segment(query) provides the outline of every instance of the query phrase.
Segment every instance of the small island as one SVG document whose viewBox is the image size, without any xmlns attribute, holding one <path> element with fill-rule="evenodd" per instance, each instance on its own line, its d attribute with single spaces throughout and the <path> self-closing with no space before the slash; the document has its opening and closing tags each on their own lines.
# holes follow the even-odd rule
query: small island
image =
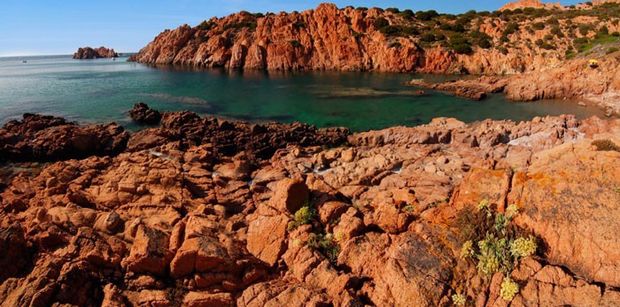
<svg viewBox="0 0 620 307">
<path fill-rule="evenodd" d="M 73 59 L 87 59 L 110 58 L 114 58 L 118 57 L 118 53 L 115 52 L 114 49 L 110 49 L 105 47 L 94 48 L 88 47 L 79 48 L 73 55 Z"/>
</svg>

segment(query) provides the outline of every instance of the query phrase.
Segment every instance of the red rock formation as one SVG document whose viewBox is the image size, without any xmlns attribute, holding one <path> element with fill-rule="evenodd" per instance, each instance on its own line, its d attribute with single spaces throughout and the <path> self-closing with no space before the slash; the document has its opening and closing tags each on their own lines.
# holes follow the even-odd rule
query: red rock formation
<svg viewBox="0 0 620 307">
<path fill-rule="evenodd" d="M 616 53 L 597 58 L 598 67 L 591 67 L 588 59 L 582 58 L 566 61 L 563 65 L 542 71 L 531 72 L 505 77 L 484 77 L 437 83 L 431 83 L 416 79 L 411 81 L 410 85 L 430 88 L 477 100 L 484 98 L 485 93 L 504 92 L 508 99 L 516 101 L 533 101 L 545 99 L 569 100 L 577 100 L 599 106 L 607 111 L 609 115 L 614 114 L 620 114 L 620 74 L 616 68 L 620 65 L 620 59 Z"/>
<path fill-rule="evenodd" d="M 522 9 L 526 8 L 549 9 L 562 9 L 563 7 L 559 2 L 555 3 L 545 3 L 540 0 L 517 0 L 519 1 L 512 2 L 505 5 L 500 8 L 500 11 L 509 10 Z"/>
<path fill-rule="evenodd" d="M 594 118 L 580 121 L 571 116 L 536 118 L 528 122 L 486 121 L 469 124 L 442 117 L 420 127 L 399 127 L 350 135 L 346 145 L 330 148 L 317 143 L 321 138 L 278 147 L 274 154 L 249 164 L 247 146 L 230 155 L 216 155 L 221 139 L 207 137 L 243 126 L 221 121 L 218 128 L 198 129 L 210 121 L 189 113 L 167 113 L 157 134 L 167 136 L 147 149 L 133 149 L 114 156 L 92 156 L 47 164 L 38 172 L 18 172 L 0 192 L 0 298 L 4 306 L 78 305 L 83 306 L 166 305 L 211 306 L 306 306 L 311 305 L 448 306 L 461 297 L 471 306 L 541 305 L 614 306 L 620 299 L 620 242 L 614 238 L 620 230 L 618 200 L 620 175 L 618 146 L 595 147 L 592 140 L 606 140 L 606 144 L 620 144 L 620 121 Z M 469 259 L 462 247 L 471 239 L 476 254 L 490 233 L 499 234 L 499 228 L 512 242 L 518 235 L 537 239 L 533 253 L 502 264 L 504 271 L 486 275 L 480 268 L 481 254 Z M 14 131 L 42 131 L 67 124 L 59 118 L 26 121 L 29 125 L 13 123 Z M 508 275 L 519 286 L 510 303 L 501 284 Z M 298 126 L 292 125 L 283 135 L 313 136 Z M 497 246 L 497 252 L 513 255 L 520 250 Z"/>
<path fill-rule="evenodd" d="M 82 158 L 92 155 L 107 155 L 116 154 L 124 150 L 129 137 L 128 133 L 121 127 L 115 124 L 79 126 L 75 123 L 68 122 L 61 118 L 49 116 L 43 116 L 31 114 L 24 114 L 22 121 L 12 120 L 0 128 L 0 162 L 5 159 L 19 161 L 42 161 L 75 158 Z"/>
<path fill-rule="evenodd" d="M 152 125 L 159 124 L 161 117 L 161 113 L 156 110 L 151 109 L 144 103 L 141 102 L 134 105 L 133 109 L 129 111 L 130 117 L 136 122 L 140 124 Z"/>
<path fill-rule="evenodd" d="M 315 10 L 259 16 L 243 12 L 220 18 L 213 18 L 196 27 L 185 25 L 173 30 L 166 30 L 130 59 L 134 61 L 153 64 L 173 64 L 203 67 L 225 67 L 231 69 L 306 70 L 379 71 L 409 72 L 414 71 L 430 73 L 511 74 L 551 67 L 562 62 L 568 49 L 572 47 L 572 39 L 566 34 L 572 31 L 569 24 L 562 22 L 559 26 L 562 34 L 550 40 L 551 47 L 534 44 L 539 39 L 549 40 L 546 36 L 551 31 L 551 27 L 538 31 L 528 31 L 532 23 L 546 21 L 554 16 L 519 18 L 514 19 L 518 26 L 513 32 L 504 33 L 509 24 L 505 19 L 492 15 L 473 19 L 477 21 L 466 23 L 466 35 L 478 31 L 489 35 L 492 48 L 487 49 L 477 46 L 473 37 L 469 39 L 473 47 L 472 54 L 458 54 L 449 48 L 450 36 L 441 42 L 429 43 L 421 41 L 421 35 L 431 30 L 451 36 L 455 32 L 441 30 L 436 24 L 401 14 L 374 8 L 366 10 L 349 7 L 338 9 L 334 4 L 321 4 Z M 607 20 L 598 20 L 612 31 L 618 28 L 617 24 Z M 377 29 L 375 21 L 385 19 L 390 27 Z M 455 20 L 443 19 L 442 24 L 451 25 Z"/>
<path fill-rule="evenodd" d="M 94 49 L 90 47 L 85 47 L 83 48 L 79 48 L 77 52 L 73 54 L 73 59 L 86 59 L 109 58 L 115 58 L 119 56 L 113 49 L 109 49 L 104 47 L 101 47 Z"/>
</svg>

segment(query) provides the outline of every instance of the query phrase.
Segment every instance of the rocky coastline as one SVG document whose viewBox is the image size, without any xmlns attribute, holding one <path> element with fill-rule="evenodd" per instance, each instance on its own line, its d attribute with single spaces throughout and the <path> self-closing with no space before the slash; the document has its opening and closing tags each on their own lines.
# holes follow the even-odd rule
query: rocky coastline
<svg viewBox="0 0 620 307">
<path fill-rule="evenodd" d="M 616 72 L 620 56 L 620 4 L 617 0 L 600 1 L 572 6 L 544 3 L 537 0 L 521 0 L 507 5 L 495 12 L 468 12 L 460 15 L 440 14 L 434 11 L 419 11 L 372 8 L 338 7 L 332 4 L 321 4 L 315 9 L 301 12 L 257 14 L 243 12 L 220 18 L 213 18 L 193 27 L 186 25 L 162 33 L 129 60 L 149 64 L 207 68 L 219 67 L 234 69 L 279 71 L 304 70 L 371 71 L 468 75 L 481 77 L 435 84 L 413 79 L 411 85 L 430 88 L 477 100 L 483 99 L 490 93 L 505 93 L 508 99 L 516 101 L 535 101 L 548 99 L 577 101 L 581 103 L 598 105 L 611 115 L 620 113 L 620 76 Z M 592 61 L 597 63 L 596 69 L 589 68 Z"/>
<path fill-rule="evenodd" d="M 0 301 L 3 306 L 282 306 L 455 306 L 613 306 L 620 302 L 619 206 L 620 168 L 620 120 L 593 118 L 578 120 L 571 116 L 546 117 L 524 122 L 486 120 L 469 124 L 441 117 L 424 126 L 392 128 L 353 134 L 342 128 L 319 129 L 303 124 L 254 124 L 202 117 L 190 112 L 157 112 L 140 103 L 130 114 L 138 120 L 147 119 L 151 127 L 131 134 L 116 124 L 80 125 L 55 117 L 29 114 L 0 128 L 0 170 Z"/>
<path fill-rule="evenodd" d="M 117 58 L 119 55 L 113 49 L 109 49 L 105 47 L 94 48 L 88 47 L 79 48 L 74 54 L 73 59 L 83 60 L 88 59 L 111 58 Z"/>
<path fill-rule="evenodd" d="M 589 59 L 576 59 L 565 62 L 562 66 L 541 71 L 507 76 L 484 76 L 476 78 L 436 83 L 432 83 L 417 79 L 411 81 L 409 85 L 425 88 L 429 88 L 450 93 L 459 96 L 475 100 L 481 100 L 491 93 L 502 93 L 511 101 L 528 102 L 542 100 L 571 100 L 594 105 L 606 110 L 608 116 L 620 114 L 620 75 L 617 68 L 620 63 L 620 52 L 614 52 L 598 59 L 594 68 Z"/>
</svg>

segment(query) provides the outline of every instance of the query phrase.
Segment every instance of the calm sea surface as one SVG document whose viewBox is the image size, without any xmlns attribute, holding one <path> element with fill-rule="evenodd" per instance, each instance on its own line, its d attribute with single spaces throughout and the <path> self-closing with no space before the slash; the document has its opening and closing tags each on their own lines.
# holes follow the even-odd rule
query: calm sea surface
<svg viewBox="0 0 620 307">
<path fill-rule="evenodd" d="M 161 111 L 182 110 L 254 121 L 305 122 L 319 126 L 345 126 L 357 131 L 382 128 L 397 125 L 415 125 L 429 122 L 434 117 L 454 117 L 467 122 L 489 118 L 523 120 L 542 115 L 575 114 L 579 117 L 604 114 L 600 110 L 563 101 L 553 101 L 534 103 L 511 103 L 498 94 L 480 103 L 430 91 L 420 96 L 416 89 L 402 85 L 408 80 L 421 77 L 410 74 L 370 73 L 339 73 L 335 72 L 299 73 L 226 72 L 217 70 L 191 71 L 168 68 L 155 68 L 140 64 L 126 62 L 126 58 L 76 61 L 67 56 L 47 56 L 49 57 L 0 58 L 0 124 L 28 112 L 58 115 L 82 122 L 106 122 L 115 121 L 134 129 L 126 112 L 137 102 L 142 101 Z"/>
</svg>

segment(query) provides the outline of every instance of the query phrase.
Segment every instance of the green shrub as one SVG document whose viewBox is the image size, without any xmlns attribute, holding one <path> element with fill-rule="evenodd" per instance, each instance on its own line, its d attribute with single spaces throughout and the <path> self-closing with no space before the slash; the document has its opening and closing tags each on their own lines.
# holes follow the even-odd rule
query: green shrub
<svg viewBox="0 0 620 307">
<path fill-rule="evenodd" d="M 464 259 L 473 257 L 475 254 L 473 247 L 473 242 L 470 240 L 468 240 L 462 245 L 460 255 L 461 258 Z"/>
<path fill-rule="evenodd" d="M 551 29 L 551 33 L 559 38 L 563 38 L 564 36 L 564 35 L 561 30 L 559 26 L 555 26 Z"/>
<path fill-rule="evenodd" d="M 531 237 L 525 238 L 522 237 L 518 238 L 510 243 L 510 250 L 513 256 L 517 259 L 530 256 L 535 254 L 537 249 L 537 244 L 535 238 Z"/>
<path fill-rule="evenodd" d="M 491 275 L 499 271 L 506 273 L 512 269 L 512 259 L 509 253 L 507 238 L 499 238 L 492 234 L 488 234 L 485 239 L 478 242 L 478 246 L 479 252 L 476 256 L 478 262 L 477 267 L 479 271 L 485 275 Z"/>
<path fill-rule="evenodd" d="M 573 44 L 576 45 L 586 44 L 588 43 L 588 39 L 584 37 L 579 37 L 581 38 L 576 38 L 573 40 Z"/>
<path fill-rule="evenodd" d="M 400 13 L 400 10 L 397 8 L 390 7 L 392 8 L 387 8 L 386 11 L 389 12 L 396 14 Z"/>
<path fill-rule="evenodd" d="M 510 278 L 509 277 L 505 277 L 502 282 L 501 284 L 500 291 L 500 297 L 504 300 L 508 302 L 512 301 L 516 295 L 519 291 L 519 285 Z"/>
<path fill-rule="evenodd" d="M 407 19 L 411 19 L 415 17 L 415 13 L 411 10 L 409 9 L 405 9 L 407 10 L 403 10 L 400 14 L 403 18 Z"/>
<path fill-rule="evenodd" d="M 302 47 L 302 44 L 297 40 L 292 40 L 288 42 L 295 48 L 299 48 Z"/>
<path fill-rule="evenodd" d="M 400 42 L 396 41 L 395 42 L 391 42 L 388 44 L 388 48 L 393 48 L 398 49 L 402 47 L 402 44 Z"/>
<path fill-rule="evenodd" d="M 490 40 L 486 39 L 481 39 L 479 40 L 478 41 L 478 46 L 484 49 L 488 49 L 492 47 L 492 44 Z"/>
<path fill-rule="evenodd" d="M 546 42 L 541 39 L 537 39 L 535 42 L 536 45 L 541 48 L 544 49 L 548 50 L 552 50 L 556 48 L 555 46 Z M 547 37 L 544 38 L 547 39 Z"/>
<path fill-rule="evenodd" d="M 490 36 L 483 32 L 477 31 L 471 31 L 470 36 L 478 46 L 484 49 L 487 49 L 492 47 L 492 43 L 491 42 L 492 38 Z"/>
<path fill-rule="evenodd" d="M 464 295 L 460 294 L 455 294 L 451 296 L 452 300 L 452 301 L 455 306 L 465 306 L 466 302 L 466 298 Z"/>
<path fill-rule="evenodd" d="M 308 238 L 307 245 L 311 248 L 318 251 L 326 257 L 333 264 L 337 263 L 337 259 L 340 252 L 339 246 L 332 234 L 319 234 L 311 233 Z"/>
<path fill-rule="evenodd" d="M 240 30 L 245 28 L 251 30 L 249 31 L 253 31 L 256 29 L 257 25 L 256 21 L 251 21 L 247 20 L 241 22 L 229 24 L 225 26 L 224 27 L 225 30 L 231 29 L 236 30 Z"/>
<path fill-rule="evenodd" d="M 471 43 L 467 38 L 460 34 L 455 34 L 450 37 L 450 47 L 455 52 L 459 54 L 470 54 L 474 51 L 471 47 Z"/>
<path fill-rule="evenodd" d="M 480 202 L 477 207 L 478 208 L 477 215 L 470 217 L 471 213 L 466 213 L 457 217 L 457 224 L 466 234 L 469 239 L 464 242 L 461 248 L 460 255 L 461 259 L 472 259 L 477 261 L 476 266 L 479 272 L 484 275 L 491 275 L 497 272 L 501 272 L 507 274 L 512 271 L 514 266 L 521 258 L 530 256 L 536 253 L 537 247 L 536 241 L 534 237 L 525 238 L 521 237 L 514 239 L 516 231 L 514 227 L 511 223 L 518 213 L 518 207 L 512 204 L 507 207 L 504 213 L 496 213 L 494 205 L 493 206 L 485 199 Z M 486 232 L 485 237 L 478 236 L 482 232 Z M 473 224 L 467 227 L 467 223 Z M 473 243 L 477 240 L 477 244 Z M 474 231 L 471 231 L 472 226 Z"/>
<path fill-rule="evenodd" d="M 610 47 L 612 48 L 608 48 L 608 51 L 607 49 L 606 54 L 609 54 L 614 53 L 620 50 L 619 48 L 615 47 Z"/>
<path fill-rule="evenodd" d="M 593 28 L 589 25 L 585 24 L 581 24 L 580 26 L 579 24 L 579 31 L 582 36 L 586 36 L 592 29 Z"/>
<path fill-rule="evenodd" d="M 533 24 L 532 23 L 532 28 L 536 30 L 541 30 L 545 28 L 545 24 L 541 22 L 537 22 Z"/>
<path fill-rule="evenodd" d="M 314 219 L 317 215 L 316 210 L 308 205 L 301 207 L 297 212 L 295 212 L 293 221 L 289 222 L 288 228 L 289 230 L 293 230 L 297 228 L 302 225 L 311 224 Z"/>
<path fill-rule="evenodd" d="M 428 11 L 420 11 L 416 12 L 416 18 L 422 21 L 429 21 L 439 16 L 439 14 L 434 10 L 430 10 Z"/>
<path fill-rule="evenodd" d="M 374 27 L 378 29 L 380 29 L 389 26 L 389 24 L 388 20 L 382 17 L 375 19 L 375 21 L 373 23 Z"/>
<path fill-rule="evenodd" d="M 452 50 L 453 50 L 458 54 L 470 54 L 474 51 L 473 50 L 471 46 L 469 43 L 459 43 L 453 44 L 452 42 L 450 46 Z"/>
<path fill-rule="evenodd" d="M 215 26 L 215 23 L 211 21 L 207 21 L 205 20 L 196 27 L 200 30 L 202 30 L 207 31 L 211 29 Z"/>
<path fill-rule="evenodd" d="M 509 22 L 506 26 L 503 32 L 504 37 L 505 36 L 515 33 L 518 29 L 519 27 L 517 23 L 513 22 Z"/>
<path fill-rule="evenodd" d="M 436 38 L 434 34 L 432 33 L 425 33 L 421 35 L 420 40 L 423 42 L 429 42 L 427 43 L 435 42 L 436 40 Z"/>
<path fill-rule="evenodd" d="M 551 18 L 549 18 L 546 23 L 549 25 L 556 26 L 560 25 L 559 24 L 559 20 L 557 18 L 553 17 Z"/>
<path fill-rule="evenodd" d="M 298 30 L 304 28 L 306 28 L 306 23 L 302 21 L 296 21 L 293 25 L 294 28 Z"/>
<path fill-rule="evenodd" d="M 620 152 L 620 147 L 617 145 L 612 141 L 608 139 L 603 139 L 599 140 L 596 140 L 591 143 L 594 147 L 595 146 L 597 151 L 616 151 Z"/>
</svg>

